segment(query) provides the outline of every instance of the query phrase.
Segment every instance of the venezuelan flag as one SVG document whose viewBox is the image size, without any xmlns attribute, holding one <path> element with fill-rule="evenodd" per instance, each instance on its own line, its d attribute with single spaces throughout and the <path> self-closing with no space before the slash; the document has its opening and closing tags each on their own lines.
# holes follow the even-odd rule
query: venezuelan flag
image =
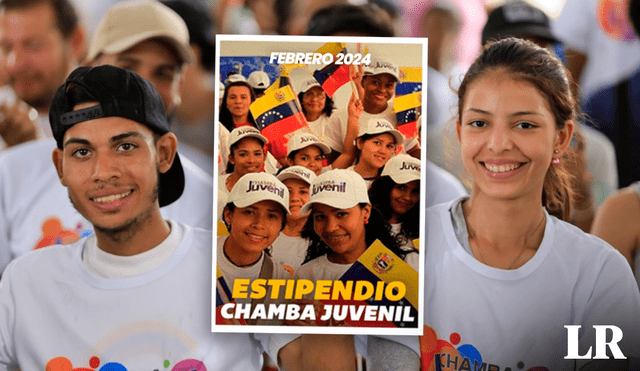
<svg viewBox="0 0 640 371">
<path fill-rule="evenodd" d="M 339 65 L 334 62 L 319 70 L 314 71 L 313 75 L 320 84 L 327 94 L 328 96 L 332 97 L 335 92 L 342 86 L 350 81 L 349 70 L 349 66 L 344 64 Z M 334 56 L 334 61 L 336 60 L 336 56 L 341 53 L 346 53 L 345 43 L 327 43 L 314 52 L 324 54 L 329 53 Z"/>
<path fill-rule="evenodd" d="M 255 119 L 257 126 L 268 140 L 268 149 L 277 160 L 286 157 L 287 145 L 288 140 L 293 132 L 308 125 L 297 99 L 290 85 L 285 86 L 268 92 L 262 97 L 253 102 L 250 107 L 250 111 Z"/>
<path fill-rule="evenodd" d="M 350 281 L 369 281 L 375 288 L 379 282 L 384 282 L 385 291 L 389 283 L 396 281 L 403 282 L 407 290 L 405 296 L 398 301 L 391 302 L 383 296 L 379 301 L 373 297 L 364 301 L 339 299 L 335 300 L 323 300 L 323 304 L 334 304 L 360 306 L 374 305 L 401 308 L 410 307 L 410 315 L 416 321 L 406 322 L 396 319 L 395 314 L 391 320 L 383 319 L 372 323 L 363 320 L 355 321 L 346 320 L 347 325 L 355 327 L 390 327 L 417 328 L 418 322 L 418 299 L 419 285 L 418 272 L 383 245 L 380 241 L 376 240 L 358 259 L 340 279 L 345 284 Z"/>
<path fill-rule="evenodd" d="M 396 90 L 394 100 L 394 110 L 396 114 L 396 118 L 398 123 L 398 130 L 404 134 L 408 138 L 417 136 L 417 116 L 421 109 L 422 91 L 422 68 L 418 67 L 406 67 L 400 69 L 400 81 L 396 86 Z"/>
</svg>

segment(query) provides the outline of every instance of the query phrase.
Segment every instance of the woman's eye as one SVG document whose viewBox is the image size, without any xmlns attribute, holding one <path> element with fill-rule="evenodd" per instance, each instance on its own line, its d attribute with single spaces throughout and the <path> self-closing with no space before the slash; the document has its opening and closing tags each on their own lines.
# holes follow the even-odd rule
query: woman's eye
<svg viewBox="0 0 640 371">
<path fill-rule="evenodd" d="M 487 124 L 483 121 L 477 120 L 469 123 L 470 126 L 480 128 L 487 126 L 485 125 Z"/>
<path fill-rule="evenodd" d="M 523 129 L 530 129 L 535 127 L 536 126 L 531 123 L 527 122 L 521 122 L 516 125 L 516 127 Z"/>
</svg>

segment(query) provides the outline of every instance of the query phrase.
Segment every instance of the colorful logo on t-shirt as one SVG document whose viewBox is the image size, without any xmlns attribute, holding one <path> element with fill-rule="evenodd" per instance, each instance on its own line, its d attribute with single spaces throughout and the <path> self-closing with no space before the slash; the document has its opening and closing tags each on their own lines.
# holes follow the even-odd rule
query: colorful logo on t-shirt
<svg viewBox="0 0 640 371">
<path fill-rule="evenodd" d="M 66 245 L 75 242 L 81 238 L 86 237 L 92 234 L 93 230 L 83 228 L 82 223 L 78 223 L 74 229 L 65 229 L 60 219 L 56 217 L 48 217 L 41 226 L 42 236 L 34 247 L 33 250 L 52 245 Z"/>
<path fill-rule="evenodd" d="M 521 371 L 550 371 L 546 367 L 526 365 L 522 362 L 517 363 L 516 368 L 505 367 L 505 365 L 497 365 L 491 364 L 488 360 L 484 360 L 479 350 L 471 344 L 460 344 L 462 340 L 461 335 L 455 332 L 450 334 L 448 341 L 443 339 L 439 339 L 435 331 L 430 326 L 424 326 L 424 335 L 420 337 L 420 345 L 422 364 L 421 369 L 425 371 L 456 371 L 469 370 L 498 371 L 502 370 Z"/>
<path fill-rule="evenodd" d="M 45 371 L 129 371 L 126 367 L 117 362 L 108 362 L 100 367 L 101 362 L 98 357 L 95 356 L 90 358 L 89 363 L 89 368 L 83 367 L 73 368 L 72 362 L 65 357 L 58 357 L 50 360 L 45 367 Z M 170 369 L 171 363 L 166 359 L 161 369 L 156 365 L 150 365 L 149 370 L 185 371 L 207 371 L 207 369 L 203 362 L 193 359 L 186 359 L 177 363 Z"/>
<path fill-rule="evenodd" d="M 596 9 L 596 21 L 599 27 L 608 37 L 618 41 L 630 42 L 636 39 L 632 26 L 629 21 L 627 14 L 628 2 L 630 0 L 600 0 Z"/>
</svg>

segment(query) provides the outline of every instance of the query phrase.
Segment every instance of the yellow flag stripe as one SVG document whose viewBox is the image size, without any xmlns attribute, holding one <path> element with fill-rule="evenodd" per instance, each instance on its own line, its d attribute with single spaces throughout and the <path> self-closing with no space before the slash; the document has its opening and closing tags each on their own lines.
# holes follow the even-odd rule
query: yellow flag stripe
<svg viewBox="0 0 640 371">
<path fill-rule="evenodd" d="M 253 102 L 250 106 L 250 109 L 254 119 L 257 119 L 260 115 L 269 110 L 275 107 L 285 103 L 292 100 L 296 99 L 295 95 L 292 90 L 288 85 L 269 93 Z"/>
<path fill-rule="evenodd" d="M 418 272 L 392 252 L 377 239 L 360 257 L 358 261 L 362 264 L 376 276 L 387 283 L 395 281 L 399 281 L 404 283 L 407 290 L 405 298 L 418 310 L 418 288 L 419 281 Z M 389 268 L 382 273 L 374 267 L 380 259 L 385 254 L 393 259 L 388 263 Z"/>
<path fill-rule="evenodd" d="M 315 51 L 315 53 L 323 53 L 321 54 L 329 53 L 335 55 L 341 52 L 345 46 L 345 43 L 331 42 L 327 43 Z"/>
<path fill-rule="evenodd" d="M 422 82 L 422 68 L 420 67 L 402 67 L 398 70 L 400 70 L 400 81 L 403 82 Z"/>
<path fill-rule="evenodd" d="M 394 112 L 401 112 L 413 108 L 421 106 L 421 92 L 413 92 L 415 93 L 408 94 L 401 96 L 396 96 L 394 99 Z"/>
</svg>

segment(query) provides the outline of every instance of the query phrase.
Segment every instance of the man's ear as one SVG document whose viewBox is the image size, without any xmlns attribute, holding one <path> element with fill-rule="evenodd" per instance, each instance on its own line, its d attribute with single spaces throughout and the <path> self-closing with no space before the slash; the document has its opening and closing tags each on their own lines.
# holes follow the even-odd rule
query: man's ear
<svg viewBox="0 0 640 371">
<path fill-rule="evenodd" d="M 63 154 L 64 156 L 63 150 L 59 149 L 60 148 L 55 148 L 52 153 L 52 160 L 54 165 L 56 169 L 57 174 L 62 185 L 66 187 L 67 186 L 63 171 Z"/>
<path fill-rule="evenodd" d="M 176 136 L 172 132 L 166 133 L 156 140 L 156 151 L 158 158 L 158 168 L 160 173 L 164 173 L 168 171 L 171 167 L 175 158 L 177 151 L 178 142 Z"/>
<path fill-rule="evenodd" d="M 74 58 L 75 62 L 79 64 L 85 60 L 87 53 L 87 33 L 86 29 L 82 26 L 77 26 L 70 34 L 68 39 L 71 47 L 71 51 Z"/>
</svg>

